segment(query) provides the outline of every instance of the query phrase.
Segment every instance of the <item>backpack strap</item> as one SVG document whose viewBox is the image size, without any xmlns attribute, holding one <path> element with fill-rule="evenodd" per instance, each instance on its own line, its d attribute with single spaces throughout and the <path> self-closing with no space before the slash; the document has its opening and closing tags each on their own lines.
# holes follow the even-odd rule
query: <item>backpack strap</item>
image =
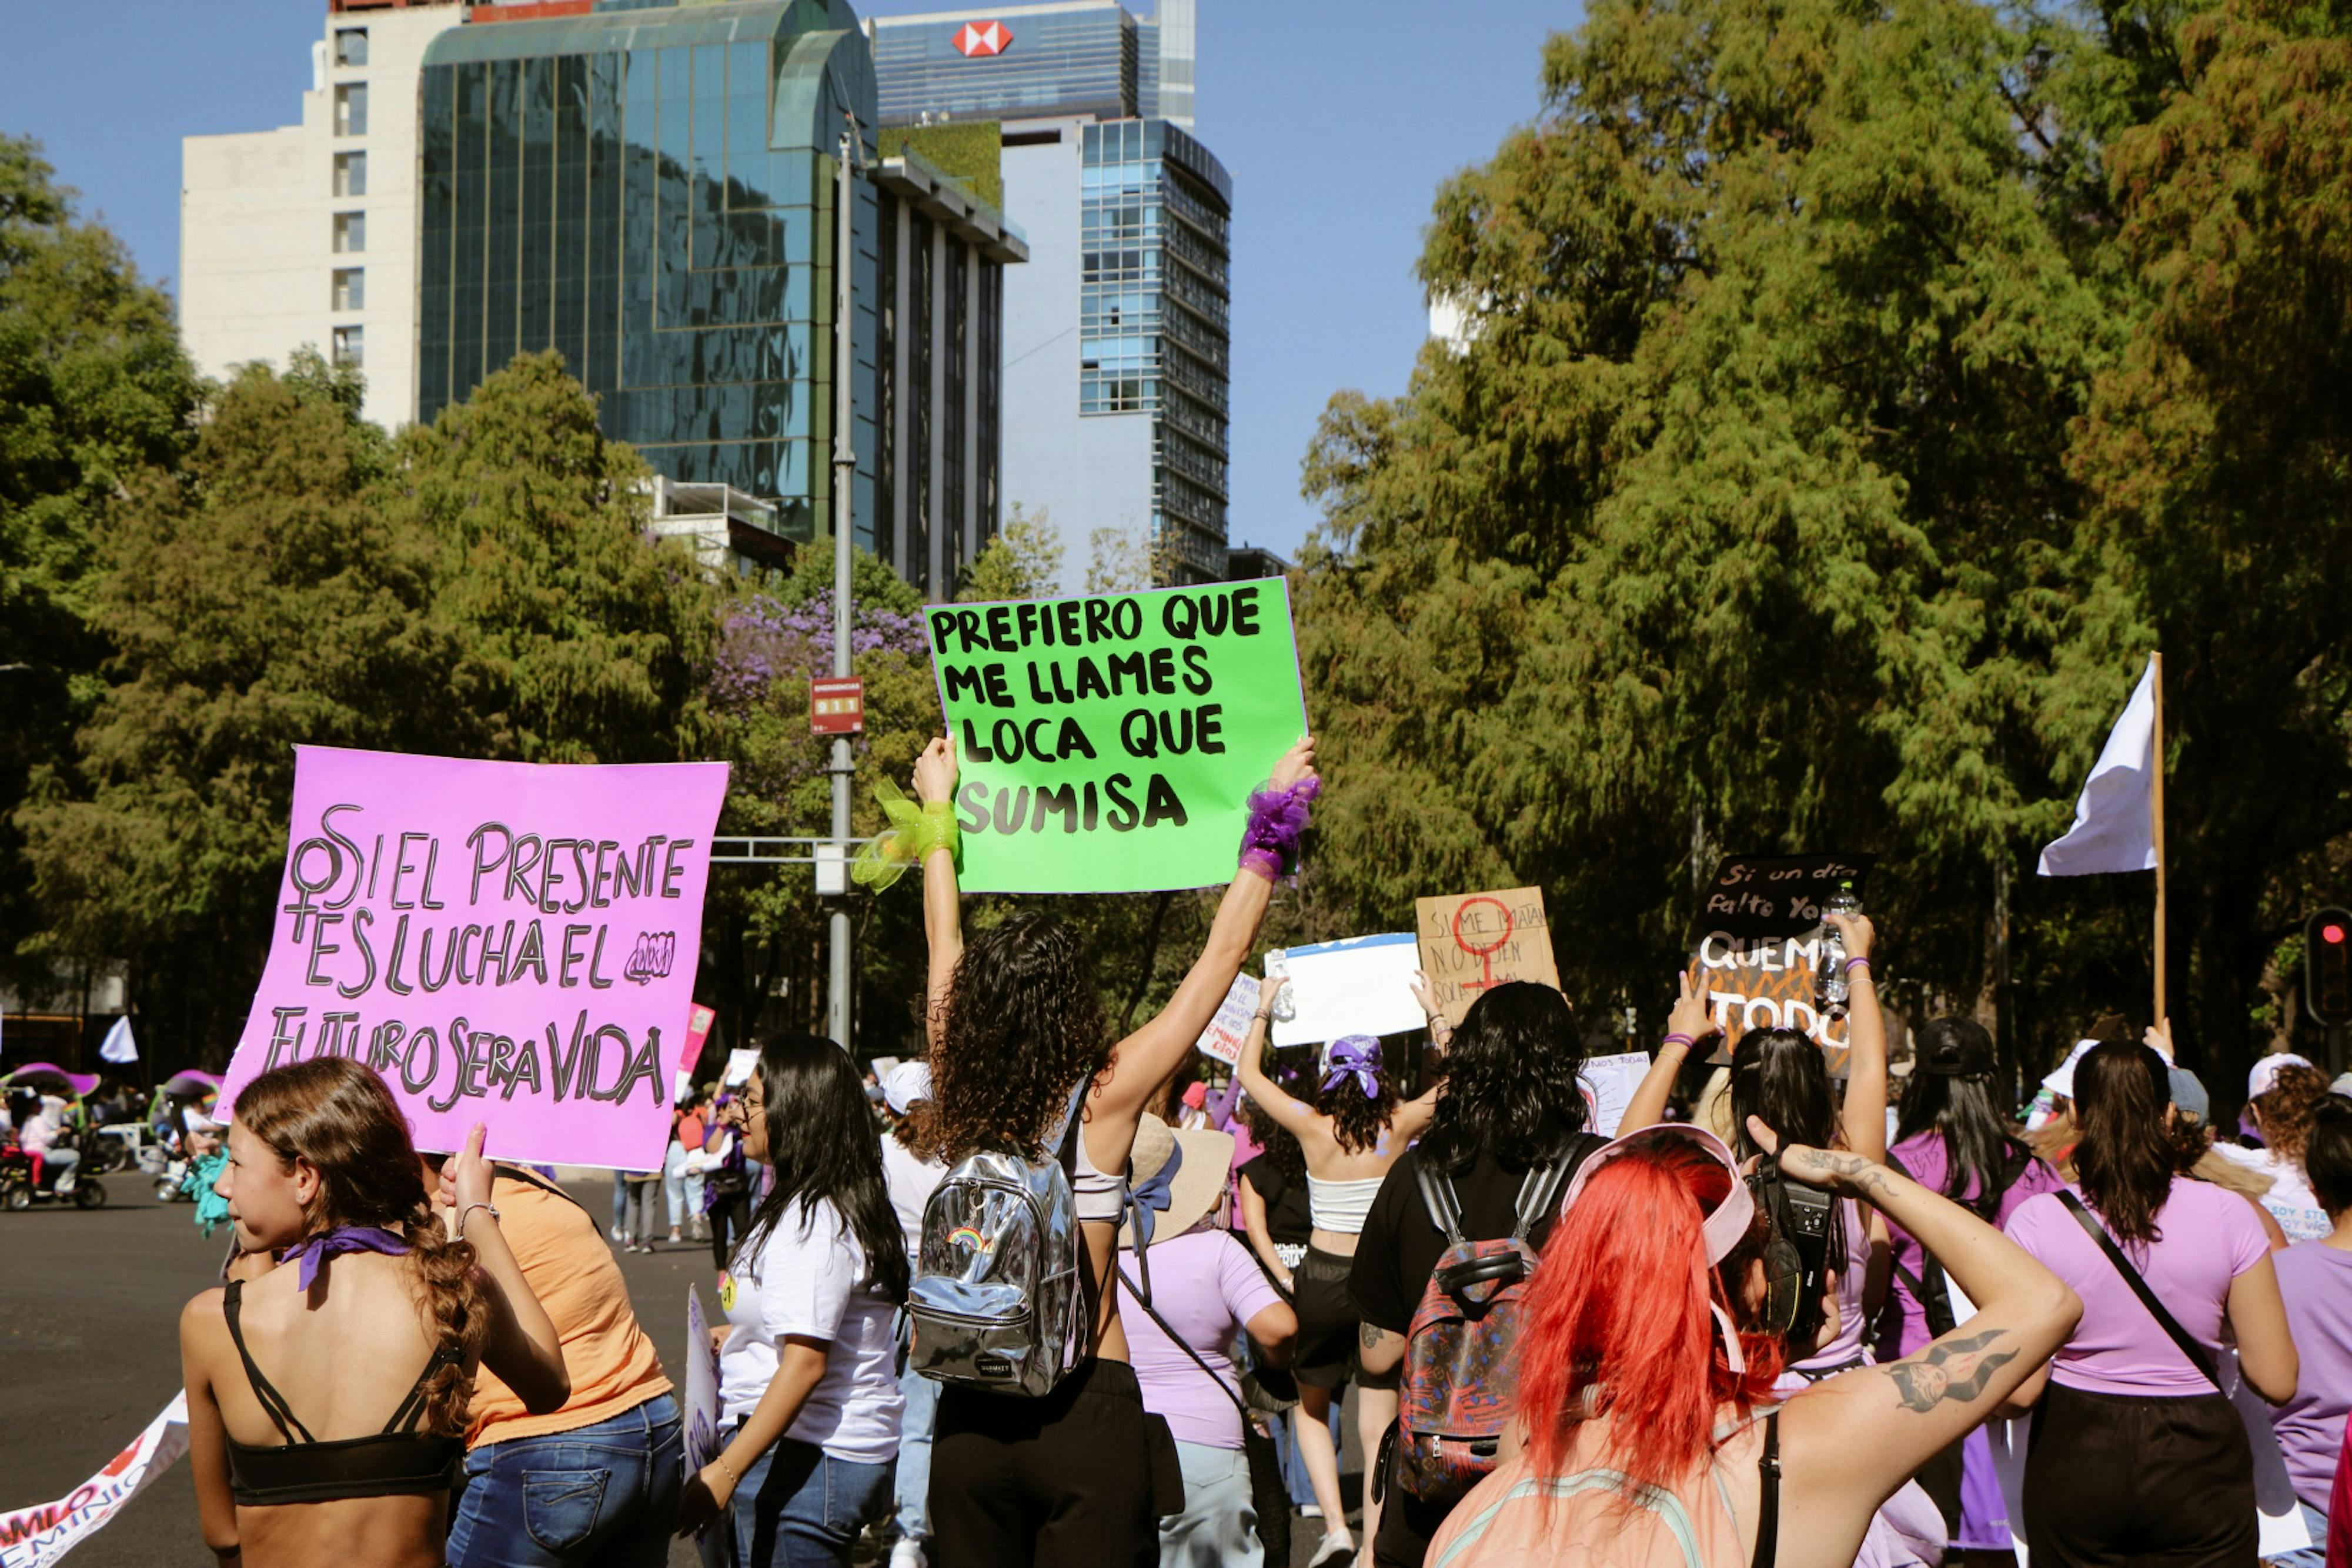
<svg viewBox="0 0 2352 1568">
<path fill-rule="evenodd" d="M 1510 1239 L 1525 1243 L 1534 1225 L 1556 1210 L 1562 1189 L 1588 1155 L 1604 1142 L 1580 1134 L 1571 1152 L 1557 1155 L 1543 1164 L 1529 1169 L 1515 1204 L 1515 1227 Z"/>
<path fill-rule="evenodd" d="M 1449 1176 L 1433 1162 L 1423 1158 L 1415 1151 L 1415 1181 L 1431 1224 L 1443 1233 L 1450 1249 L 1466 1245 L 1466 1239 L 1461 1228 L 1461 1210 L 1457 1194 Z"/>
<path fill-rule="evenodd" d="M 2223 1387 L 2217 1365 L 2210 1353 L 2181 1326 L 2162 1303 L 2112 1237 L 2070 1189 L 2061 1188 L 2056 1195 L 2084 1229 L 2096 1241 L 2109 1261 L 2158 1324 L 2166 1333 L 2195 1369 L 2221 1391 Z"/>
<path fill-rule="evenodd" d="M 1137 1260 L 1146 1268 L 1143 1293 L 1138 1295 L 1135 1282 L 1127 1279 L 1123 1270 L 1117 1270 L 1117 1280 L 1127 1285 L 1129 1292 L 1167 1338 L 1186 1354 L 1234 1406 L 1246 1431 L 1249 1424 L 1249 1411 L 1244 1401 L 1204 1359 L 1154 1308 L 1149 1297 L 1148 1265 L 1144 1260 L 1145 1249 L 1136 1249 Z"/>
<path fill-rule="evenodd" d="M 1774 1568 L 1777 1559 L 1777 1541 L 1780 1525 L 1781 1469 L 1778 1425 L 1780 1410 L 1777 1406 L 1765 1416 L 1765 1438 L 1759 1460 L 1759 1506 L 1758 1532 L 1750 1568 Z"/>
</svg>

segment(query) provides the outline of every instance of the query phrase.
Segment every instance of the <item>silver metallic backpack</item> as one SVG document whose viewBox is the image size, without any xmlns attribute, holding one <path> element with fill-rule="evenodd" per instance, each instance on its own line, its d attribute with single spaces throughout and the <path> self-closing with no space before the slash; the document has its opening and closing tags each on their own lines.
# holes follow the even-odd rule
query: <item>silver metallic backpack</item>
<svg viewBox="0 0 2352 1568">
<path fill-rule="evenodd" d="M 1083 1355 L 1082 1247 L 1070 1175 L 1078 1125 L 1077 1107 L 1087 1083 L 1081 1083 L 1056 1156 L 1042 1162 L 994 1151 L 972 1154 L 949 1169 L 926 1205 L 907 1309 L 913 1329 L 909 1364 L 937 1381 L 1034 1398 L 1049 1393 Z"/>
</svg>

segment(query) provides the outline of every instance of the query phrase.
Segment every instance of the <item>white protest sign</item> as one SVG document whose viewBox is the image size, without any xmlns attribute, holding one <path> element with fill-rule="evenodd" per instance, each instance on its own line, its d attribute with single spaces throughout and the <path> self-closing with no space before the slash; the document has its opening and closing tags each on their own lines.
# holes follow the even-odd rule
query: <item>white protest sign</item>
<svg viewBox="0 0 2352 1568">
<path fill-rule="evenodd" d="M 1607 1139 L 1615 1137 L 1630 1100 L 1652 1065 L 1648 1053 L 1638 1051 L 1587 1058 L 1580 1071 L 1587 1109 L 1587 1130 Z"/>
<path fill-rule="evenodd" d="M 722 1078 L 722 1086 L 728 1088 L 739 1088 L 749 1083 L 751 1077 L 758 1063 L 760 1052 L 755 1049 L 738 1049 L 730 1051 Z"/>
<path fill-rule="evenodd" d="M 1351 1034 L 1380 1035 L 1404 1033 L 1423 1028 L 1427 1020 L 1410 988 L 1420 966 L 1418 938 L 1411 932 L 1370 936 L 1275 951 L 1267 956 L 1268 977 L 1287 977 L 1294 1016 L 1272 1021 L 1273 1040 L 1278 1046 L 1325 1043 Z"/>
<path fill-rule="evenodd" d="M 1260 998 L 1261 986 L 1255 977 L 1245 973 L 1238 975 L 1208 1026 L 1196 1043 L 1196 1049 L 1203 1054 L 1230 1066 L 1237 1063 Z"/>
<path fill-rule="evenodd" d="M 58 1562 L 107 1521 L 187 1449 L 185 1396 L 183 1392 L 101 1470 L 58 1501 L 0 1513 L 0 1568 L 36 1568 Z"/>
<path fill-rule="evenodd" d="M 685 1448 L 688 1469 L 698 1471 L 709 1463 L 720 1450 L 718 1430 L 720 1411 L 715 1352 L 698 1287 L 688 1284 L 688 1333 L 683 1416 Z"/>
</svg>

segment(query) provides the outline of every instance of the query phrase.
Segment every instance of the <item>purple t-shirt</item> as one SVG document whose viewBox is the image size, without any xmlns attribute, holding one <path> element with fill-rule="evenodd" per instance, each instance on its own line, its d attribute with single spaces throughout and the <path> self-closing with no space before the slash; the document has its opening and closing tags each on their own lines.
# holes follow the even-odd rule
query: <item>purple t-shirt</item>
<svg viewBox="0 0 2352 1568">
<path fill-rule="evenodd" d="M 2052 1379 L 2061 1385 L 2087 1392 L 2144 1396 L 2187 1396 L 2216 1391 L 2147 1312 L 2096 1242 L 2054 1194 L 2043 1194 L 2020 1204 L 2006 1228 L 2009 1236 L 2074 1290 L 2083 1304 L 2082 1321 L 2052 1362 Z M 2168 1200 L 2156 1218 L 2162 1239 L 2152 1245 L 2124 1244 L 2124 1251 L 2181 1328 L 2219 1357 L 2230 1284 L 2268 1256 L 2268 1239 L 2253 1206 L 2233 1193 L 2189 1177 L 2174 1177 Z"/>
<path fill-rule="evenodd" d="M 2345 1440 L 2347 1411 L 2352 1409 L 2352 1252 L 2311 1240 L 2272 1255 L 2300 1364 L 2295 1396 L 2270 1413 L 2296 1492 L 2303 1500 L 2325 1512 Z"/>
<path fill-rule="evenodd" d="M 1282 1300 L 1253 1257 L 1228 1231 L 1201 1229 L 1150 1247 L 1149 1256 L 1151 1306 L 1239 1396 L 1239 1384 L 1229 1353 L 1234 1337 L 1248 1321 Z M 1233 1398 L 1211 1385 L 1210 1376 L 1138 1306 L 1122 1301 L 1119 1316 L 1145 1408 L 1166 1418 L 1176 1440 L 1232 1450 L 1243 1448 L 1242 1420 Z M 1121 1252 L 1122 1291 L 1136 1291 L 1141 1283 L 1141 1270 L 1131 1251 Z"/>
<path fill-rule="evenodd" d="M 1940 1134 L 1930 1130 L 1897 1143 L 1890 1151 L 1914 1180 L 1934 1192 L 1943 1193 L 1949 1172 L 1948 1146 Z M 2004 1228 L 2016 1209 L 2030 1197 L 2058 1189 L 2063 1182 L 2046 1163 L 2031 1158 L 2014 1184 L 2002 1195 L 1992 1222 Z M 1912 1354 L 1931 1340 L 1924 1305 L 1915 1298 L 1900 1275 L 1891 1273 L 1890 1282 L 1902 1315 L 1896 1356 Z M 1918 1241 L 1889 1218 L 1887 1221 L 1894 1262 L 1925 1282 L 1926 1252 Z M 1977 1197 L 1980 1183 L 1972 1177 L 1960 1196 L 1963 1202 Z"/>
</svg>

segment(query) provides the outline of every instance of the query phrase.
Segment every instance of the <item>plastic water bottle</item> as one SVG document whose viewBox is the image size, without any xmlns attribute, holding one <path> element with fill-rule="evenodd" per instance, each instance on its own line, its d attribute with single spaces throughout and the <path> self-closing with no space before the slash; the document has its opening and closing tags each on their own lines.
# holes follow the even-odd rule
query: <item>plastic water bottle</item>
<svg viewBox="0 0 2352 1568">
<path fill-rule="evenodd" d="M 1846 967 L 1847 955 L 1842 935 L 1827 917 L 1833 915 L 1859 916 L 1863 906 L 1850 881 L 1844 881 L 1822 904 L 1823 928 L 1819 988 L 1820 1010 L 1825 1019 L 1842 1019 L 1847 1014 L 1850 993 Z"/>
</svg>

